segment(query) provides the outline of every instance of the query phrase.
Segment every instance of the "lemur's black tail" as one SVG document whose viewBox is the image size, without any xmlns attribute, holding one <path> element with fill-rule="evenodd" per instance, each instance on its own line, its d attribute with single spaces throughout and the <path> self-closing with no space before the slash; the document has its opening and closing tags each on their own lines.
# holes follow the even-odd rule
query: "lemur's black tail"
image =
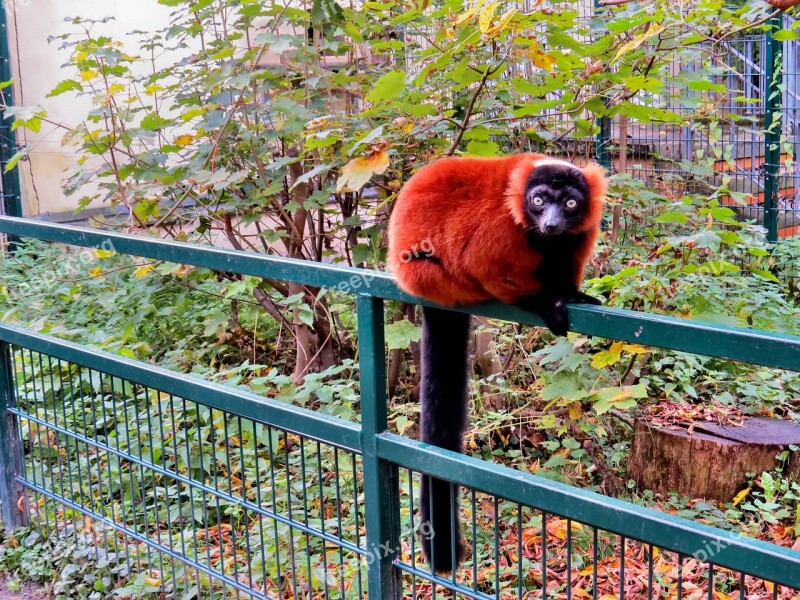
<svg viewBox="0 0 800 600">
<path fill-rule="evenodd" d="M 427 307 L 422 307 L 422 339 L 420 400 L 421 408 L 420 440 L 458 453 L 463 450 L 463 438 L 467 423 L 467 359 L 470 318 L 467 314 Z M 445 481 L 423 475 L 420 502 L 422 548 L 426 559 L 435 572 L 449 572 L 462 560 L 464 551 L 461 539 L 458 512 L 458 487 Z"/>
</svg>

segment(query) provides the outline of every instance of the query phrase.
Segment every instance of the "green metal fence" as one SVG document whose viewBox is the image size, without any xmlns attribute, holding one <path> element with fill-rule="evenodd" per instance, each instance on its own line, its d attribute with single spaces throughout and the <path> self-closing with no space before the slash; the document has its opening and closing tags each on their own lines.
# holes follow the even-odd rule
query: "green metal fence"
<svg viewBox="0 0 800 600">
<path fill-rule="evenodd" d="M 728 189 L 742 196 L 737 200 L 722 196 L 722 203 L 733 208 L 743 220 L 753 220 L 765 227 L 769 241 L 800 234 L 800 98 L 800 43 L 796 40 L 780 41 L 773 36 L 776 30 L 797 28 L 795 16 L 786 14 L 772 18 L 765 32 L 748 32 L 734 37 L 711 53 L 715 58 L 706 61 L 718 70 L 712 82 L 725 86 L 727 92 L 704 95 L 714 106 L 718 129 L 711 140 L 707 116 L 700 113 L 671 87 L 664 96 L 644 95 L 637 100 L 679 114 L 685 121 L 679 125 L 626 119 L 624 125 L 620 117 L 601 119 L 597 143 L 596 160 L 613 170 L 628 173 L 669 198 L 679 198 L 684 192 L 705 193 L 720 186 L 724 175 L 729 176 Z M 661 75 L 668 81 L 673 71 L 696 71 L 698 58 L 691 50 L 681 49 Z M 693 169 L 699 157 L 717 156 L 721 159 L 714 164 L 712 174 Z"/>
<path fill-rule="evenodd" d="M 427 445 L 387 432 L 383 300 L 415 301 L 399 291 L 387 274 L 241 252 L 0 217 L 1 233 L 87 247 L 112 245 L 117 252 L 328 288 L 353 289 L 353 278 L 370 283 L 358 287 L 357 310 L 359 341 L 361 421 L 360 425 L 275 401 L 239 388 L 224 386 L 6 324 L 0 324 L 0 428 L 3 517 L 8 526 L 18 524 L 32 512 L 44 534 L 56 540 L 67 539 L 128 582 L 169 597 L 340 598 L 607 598 L 613 589 L 619 598 L 792 598 L 800 591 L 800 553 Z M 800 338 L 616 309 L 578 305 L 570 310 L 570 329 L 583 333 L 800 371 Z M 414 505 L 422 472 L 459 485 L 469 558 L 456 577 L 432 574 L 420 558 Z M 488 304 L 468 310 L 474 314 L 538 325 L 537 317 L 506 305 Z M 647 563 L 647 577 L 629 575 L 626 559 Z M 691 572 L 692 589 L 683 585 Z"/>
<path fill-rule="evenodd" d="M 5 118 L 4 109 L 0 113 L 0 169 L 0 214 L 15 216 L 22 216 L 21 192 L 20 187 L 19 173 L 17 169 L 5 170 L 8 162 L 18 149 L 16 134 L 11 127 L 11 121 Z M 6 5 L 0 5 L 0 81 L 9 83 L 12 79 L 11 56 L 7 31 L 7 20 Z M 14 106 L 13 86 L 8 85 L 0 89 L 0 100 L 3 106 Z"/>
</svg>

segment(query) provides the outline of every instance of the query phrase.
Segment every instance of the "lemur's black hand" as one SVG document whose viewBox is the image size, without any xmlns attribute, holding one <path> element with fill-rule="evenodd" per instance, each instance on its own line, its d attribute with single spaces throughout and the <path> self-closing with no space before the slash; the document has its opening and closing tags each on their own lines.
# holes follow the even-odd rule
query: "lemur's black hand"
<svg viewBox="0 0 800 600">
<path fill-rule="evenodd" d="M 520 298 L 514 304 L 527 311 L 536 313 L 543 321 L 545 325 L 555 335 L 566 335 L 568 331 L 568 313 L 566 304 L 572 303 L 596 305 L 602 305 L 601 300 L 576 290 L 557 296 L 539 294 Z"/>
<path fill-rule="evenodd" d="M 564 302 L 571 303 L 578 303 L 594 305 L 601 305 L 602 301 L 592 296 L 586 294 L 579 291 L 575 291 L 575 292 L 566 298 Z"/>
<path fill-rule="evenodd" d="M 514 304 L 527 311 L 537 314 L 543 321 L 546 327 L 555 335 L 566 335 L 568 330 L 568 316 L 565 301 L 563 297 L 557 297 L 540 295 L 520 297 Z"/>
</svg>

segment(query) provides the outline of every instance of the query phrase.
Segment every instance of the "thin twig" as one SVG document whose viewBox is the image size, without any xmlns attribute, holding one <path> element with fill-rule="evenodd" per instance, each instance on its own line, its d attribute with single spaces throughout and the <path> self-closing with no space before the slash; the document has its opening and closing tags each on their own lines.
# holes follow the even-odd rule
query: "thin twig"
<svg viewBox="0 0 800 600">
<path fill-rule="evenodd" d="M 617 409 L 612 409 L 609 411 L 609 415 L 613 416 L 613 417 L 629 426 L 631 429 L 635 429 L 635 423 L 634 419 L 633 419 L 621 412 Z"/>
<path fill-rule="evenodd" d="M 466 131 L 476 103 L 478 98 L 482 91 L 490 75 L 493 71 L 487 67 L 468 105 L 462 122 L 459 126 L 458 131 L 451 147 L 446 154 L 448 156 L 452 156 L 458 147 L 463 136 Z"/>
</svg>

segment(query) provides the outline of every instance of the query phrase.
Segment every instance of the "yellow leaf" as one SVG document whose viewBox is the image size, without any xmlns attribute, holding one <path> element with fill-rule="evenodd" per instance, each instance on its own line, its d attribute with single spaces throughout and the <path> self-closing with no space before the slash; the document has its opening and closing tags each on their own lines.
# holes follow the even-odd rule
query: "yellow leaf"
<svg viewBox="0 0 800 600">
<path fill-rule="evenodd" d="M 174 141 L 175 144 L 181 147 L 184 147 L 190 144 L 194 140 L 194 136 L 187 134 L 182 134 L 177 137 Z"/>
<path fill-rule="evenodd" d="M 472 19 L 477 13 L 480 7 L 476 6 L 468 10 L 456 19 L 455 23 L 457 26 L 462 24 Z"/>
<path fill-rule="evenodd" d="M 102 259 L 108 258 L 114 256 L 116 253 L 113 251 L 103 250 L 99 248 L 94 250 L 94 253 L 97 258 Z"/>
<path fill-rule="evenodd" d="M 722 600 L 732 600 L 732 597 L 729 595 L 717 590 L 714 590 L 714 595 L 717 599 Z"/>
<path fill-rule="evenodd" d="M 593 368 L 600 369 L 617 363 L 621 358 L 621 353 L 623 346 L 623 342 L 614 342 L 608 350 L 601 351 L 595 354 L 592 358 L 591 364 Z"/>
<path fill-rule="evenodd" d="M 634 354 L 645 354 L 650 352 L 650 349 L 648 347 L 637 344 L 624 344 L 622 347 L 623 350 Z"/>
<path fill-rule="evenodd" d="M 145 92 L 150 95 L 151 95 L 157 92 L 164 91 L 165 89 L 164 87 L 158 84 L 152 84 L 145 86 Z"/>
<path fill-rule="evenodd" d="M 134 277 L 145 277 L 149 272 L 154 271 L 154 266 L 151 264 L 147 264 L 139 267 L 134 271 Z"/>
<path fill-rule="evenodd" d="M 529 55 L 533 63 L 537 66 L 548 71 L 552 71 L 557 59 L 552 55 L 546 53 L 536 46 L 532 46 L 529 50 Z"/>
<path fill-rule="evenodd" d="M 664 30 L 664 26 L 660 24 L 651 23 L 645 31 L 632 39 L 621 45 L 611 62 L 614 62 L 625 54 L 629 53 L 643 45 L 648 39 Z"/>
<path fill-rule="evenodd" d="M 119 83 L 114 83 L 109 86 L 109 94 L 112 94 L 125 91 L 125 87 L 123 84 Z"/>
<path fill-rule="evenodd" d="M 96 267 L 92 269 L 91 269 L 89 273 L 90 277 L 99 277 L 103 275 L 103 271 L 100 267 Z"/>
<path fill-rule="evenodd" d="M 548 535 L 551 535 L 561 540 L 565 540 L 567 537 L 567 521 L 564 519 L 557 519 L 548 523 L 547 529 Z M 573 521 L 570 528 L 574 533 L 582 530 L 582 525 Z"/>
<path fill-rule="evenodd" d="M 576 402 L 569 405 L 568 412 L 569 418 L 574 421 L 576 421 L 581 418 L 582 414 L 582 408 L 579 402 Z"/>
<path fill-rule="evenodd" d="M 479 17 L 479 28 L 482 33 L 487 33 L 496 10 L 500 6 L 500 2 L 492 2 L 483 8 Z"/>
<path fill-rule="evenodd" d="M 592 596 L 588 591 L 580 587 L 574 587 L 572 591 L 572 596 L 575 597 L 575 596 L 583 598 L 591 598 Z"/>
<path fill-rule="evenodd" d="M 157 587 L 161 586 L 161 580 L 156 578 L 150 577 L 145 577 L 145 583 L 150 586 Z"/>
<path fill-rule="evenodd" d="M 737 493 L 733 500 L 733 506 L 736 506 L 742 502 L 747 496 L 751 492 L 751 488 L 747 488 Z"/>
<path fill-rule="evenodd" d="M 337 183 L 337 191 L 359 191 L 369 180 L 373 174 L 379 174 L 384 173 L 390 164 L 389 156 L 385 150 L 379 150 L 366 156 L 353 159 L 342 169 L 341 175 Z"/>
<path fill-rule="evenodd" d="M 500 33 L 505 30 L 508 24 L 518 11 L 516 8 L 512 8 L 502 15 L 498 23 L 487 31 L 488 36 L 494 36 Z"/>
<path fill-rule="evenodd" d="M 80 74 L 81 78 L 85 81 L 91 80 L 97 76 L 97 71 L 95 70 L 85 70 L 80 72 Z"/>
<path fill-rule="evenodd" d="M 608 403 L 613 403 L 625 399 L 632 397 L 630 393 L 627 389 L 621 388 L 615 395 L 608 399 Z"/>
</svg>

